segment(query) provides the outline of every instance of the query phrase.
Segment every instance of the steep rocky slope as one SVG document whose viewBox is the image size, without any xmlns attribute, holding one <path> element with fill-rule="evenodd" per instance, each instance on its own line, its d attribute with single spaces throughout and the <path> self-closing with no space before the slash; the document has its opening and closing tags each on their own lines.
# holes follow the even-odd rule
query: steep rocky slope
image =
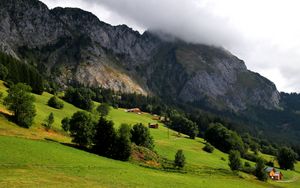
<svg viewBox="0 0 300 188">
<path fill-rule="evenodd" d="M 186 43 L 178 39 L 166 40 L 155 32 L 146 32 L 142 35 L 128 27 L 124 25 L 114 27 L 101 21 L 91 13 L 79 9 L 65 8 L 57 8 L 50 10 L 42 3 L 36 0 L 2 0 L 0 8 L 0 50 L 33 64 L 42 72 L 64 86 L 73 83 L 79 83 L 89 86 L 100 86 L 124 92 L 134 92 L 143 94 L 158 95 L 162 97 L 185 102 L 198 102 L 205 101 L 213 107 L 223 110 L 228 109 L 235 111 L 244 110 L 248 105 L 259 106 L 269 109 L 278 109 L 280 96 L 274 84 L 258 74 L 248 70 L 243 62 L 224 49 L 205 45 Z"/>
</svg>

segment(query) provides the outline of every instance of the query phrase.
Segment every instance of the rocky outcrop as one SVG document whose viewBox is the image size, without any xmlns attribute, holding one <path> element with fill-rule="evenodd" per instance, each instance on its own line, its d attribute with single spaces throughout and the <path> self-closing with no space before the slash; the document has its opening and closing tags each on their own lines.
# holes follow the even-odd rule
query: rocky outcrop
<svg viewBox="0 0 300 188">
<path fill-rule="evenodd" d="M 161 33 L 147 31 L 142 35 L 125 25 L 112 26 L 101 21 L 91 13 L 79 9 L 67 8 L 57 8 L 50 10 L 42 3 L 36 0 L 2 0 L 0 8 L 0 50 L 26 61 L 32 63 L 47 75 L 62 85 L 66 86 L 72 83 L 79 83 L 89 86 L 100 86 L 124 92 L 134 92 L 144 94 L 158 95 L 165 98 L 187 102 L 196 102 L 205 100 L 215 108 L 237 111 L 244 109 L 251 105 L 272 109 L 279 107 L 279 94 L 274 84 L 261 76 L 248 70 L 243 62 L 224 49 L 205 45 L 189 44 L 174 37 L 167 37 Z"/>
</svg>

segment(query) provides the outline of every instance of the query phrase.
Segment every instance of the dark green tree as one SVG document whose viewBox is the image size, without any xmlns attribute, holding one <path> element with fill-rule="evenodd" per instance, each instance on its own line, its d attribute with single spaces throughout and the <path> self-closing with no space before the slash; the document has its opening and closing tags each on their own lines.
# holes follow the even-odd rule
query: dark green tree
<svg viewBox="0 0 300 188">
<path fill-rule="evenodd" d="M 51 97 L 48 101 L 48 105 L 51 107 L 58 109 L 62 109 L 64 107 L 64 103 L 61 101 L 55 96 Z"/>
<path fill-rule="evenodd" d="M 291 148 L 285 147 L 283 147 L 279 149 L 277 157 L 278 165 L 279 163 L 280 168 L 287 170 L 287 169 L 294 170 L 294 165 L 297 161 L 298 156 Z"/>
<path fill-rule="evenodd" d="M 229 130 L 221 124 L 220 123 L 216 123 L 214 124 L 210 124 L 209 128 L 206 130 L 205 135 L 205 139 L 214 146 L 224 152 L 228 152 L 231 150 L 237 150 L 241 153 L 243 154 L 245 153 L 244 144 L 241 138 L 236 132 Z"/>
<path fill-rule="evenodd" d="M 45 118 L 44 125 L 47 131 L 50 129 L 51 129 L 52 126 L 54 122 L 54 113 L 53 115 L 52 111 L 46 119 Z"/>
<path fill-rule="evenodd" d="M 255 169 L 254 174 L 260 181 L 266 181 L 268 177 L 266 172 L 265 171 L 265 164 L 263 159 L 262 158 L 258 158 L 258 160 L 257 160 Z"/>
<path fill-rule="evenodd" d="M 1 62 L 0 65 L 0 80 L 5 80 L 8 75 L 8 68 L 7 70 L 6 66 L 4 66 Z"/>
<path fill-rule="evenodd" d="M 104 103 L 100 104 L 97 108 L 98 113 L 99 112 L 101 116 L 105 116 L 104 117 L 108 115 L 110 110 L 110 106 L 106 103 Z"/>
<path fill-rule="evenodd" d="M 36 116 L 36 112 L 34 104 L 34 96 L 30 94 L 31 88 L 30 86 L 20 83 L 17 84 L 12 86 L 11 86 L 8 91 L 8 96 L 4 99 L 4 103 L 8 108 L 9 110 L 13 112 L 13 121 L 19 125 L 23 127 L 29 128 L 33 123 L 34 117 Z"/>
<path fill-rule="evenodd" d="M 64 118 L 63 118 L 61 122 L 63 130 L 67 132 L 70 130 L 70 118 L 66 117 Z"/>
<path fill-rule="evenodd" d="M 94 134 L 95 136 L 95 126 L 93 121 L 91 115 L 86 112 L 82 111 L 81 111 L 74 113 L 70 121 L 70 133 L 72 138 L 74 139 L 71 141 L 77 144 L 82 147 L 88 147 L 92 145 Z"/>
<path fill-rule="evenodd" d="M 231 150 L 229 154 L 229 166 L 232 171 L 236 171 L 240 169 L 242 164 L 241 161 L 241 159 L 240 152 L 236 150 Z"/>
<path fill-rule="evenodd" d="M 140 123 L 141 124 L 136 124 L 134 125 L 132 130 L 131 131 L 131 141 L 137 145 L 140 146 L 146 147 L 150 149 L 152 149 L 154 148 L 154 144 L 152 136 L 151 137 L 149 129 L 142 124 Z"/>
<path fill-rule="evenodd" d="M 185 165 L 185 157 L 183 153 L 183 150 L 178 150 L 175 155 L 174 166 L 179 168 L 183 168 Z"/>
<path fill-rule="evenodd" d="M 114 153 L 115 149 L 117 135 L 115 130 L 114 128 L 114 124 L 112 121 L 108 121 L 108 120 L 101 116 L 97 125 L 96 126 L 96 130 L 94 140 L 94 148 L 93 148 L 96 153 L 100 155 L 112 158 L 114 157 Z"/>
<path fill-rule="evenodd" d="M 120 160 L 125 161 L 129 160 L 129 158 L 131 154 L 131 142 L 130 137 L 131 139 L 131 132 L 130 134 L 131 128 L 130 126 L 126 124 L 122 124 L 118 130 L 117 134 L 117 138 L 115 147 L 114 158 Z"/>
<path fill-rule="evenodd" d="M 198 126 L 194 122 L 190 120 L 185 117 L 178 115 L 179 116 L 175 116 L 171 117 L 171 121 L 169 125 L 170 128 L 181 133 L 186 134 L 192 139 L 193 139 L 197 136 L 199 131 L 198 130 Z"/>
</svg>

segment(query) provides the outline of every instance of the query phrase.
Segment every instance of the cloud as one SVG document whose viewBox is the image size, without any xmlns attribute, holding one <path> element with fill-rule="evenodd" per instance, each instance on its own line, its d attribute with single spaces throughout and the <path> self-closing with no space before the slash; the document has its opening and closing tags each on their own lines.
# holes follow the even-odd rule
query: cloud
<svg viewBox="0 0 300 188">
<path fill-rule="evenodd" d="M 275 82 L 279 90 L 288 92 L 295 91 L 300 92 L 300 58 L 300 26 L 297 19 L 300 17 L 300 13 L 297 9 L 300 5 L 298 0 L 204 0 L 41 0 L 51 7 L 57 6 L 70 7 L 78 7 L 92 12 L 100 18 L 100 20 L 116 25 L 124 23 L 133 28 L 142 32 L 146 29 L 150 29 L 161 30 L 165 32 L 170 33 L 189 42 L 202 43 L 224 47 L 245 61 L 248 68 L 259 73 Z"/>
</svg>

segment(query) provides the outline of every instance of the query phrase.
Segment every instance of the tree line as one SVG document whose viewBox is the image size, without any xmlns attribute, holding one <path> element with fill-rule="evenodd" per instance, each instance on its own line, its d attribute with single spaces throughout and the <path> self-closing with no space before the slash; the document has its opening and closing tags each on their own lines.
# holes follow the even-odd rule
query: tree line
<svg viewBox="0 0 300 188">
<path fill-rule="evenodd" d="M 42 94 L 44 90 L 44 83 L 42 75 L 38 72 L 36 68 L 30 65 L 16 59 L 11 56 L 4 53 L 0 52 L 0 79 L 5 81 L 10 85 L 20 83 L 25 83 L 31 87 L 32 92 L 38 94 Z"/>
</svg>

